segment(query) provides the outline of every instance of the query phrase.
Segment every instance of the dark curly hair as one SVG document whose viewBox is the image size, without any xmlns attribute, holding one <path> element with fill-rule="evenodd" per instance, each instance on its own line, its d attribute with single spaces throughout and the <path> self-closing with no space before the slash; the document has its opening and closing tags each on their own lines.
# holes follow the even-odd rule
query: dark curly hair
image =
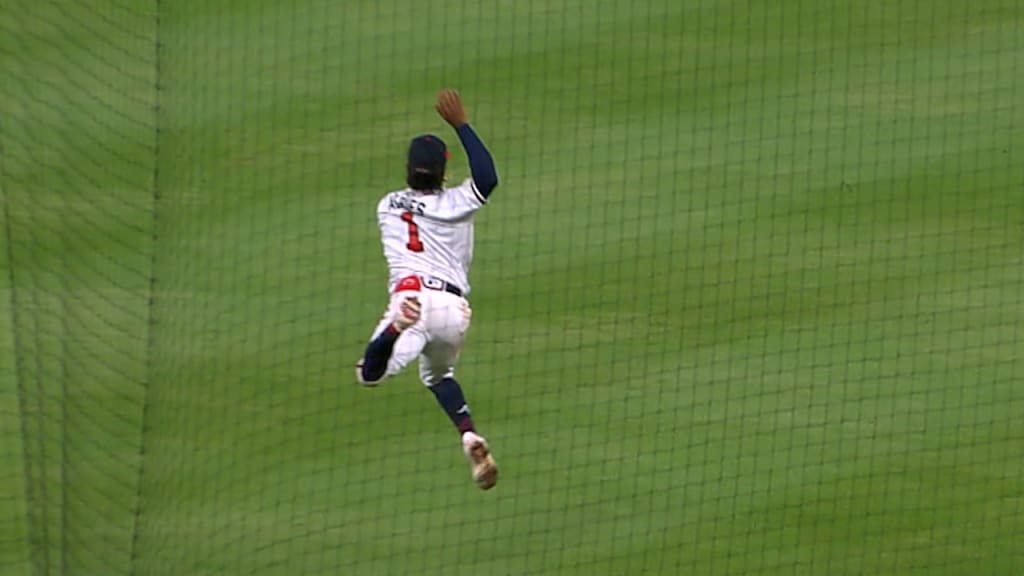
<svg viewBox="0 0 1024 576">
<path fill-rule="evenodd" d="M 421 191 L 429 191 L 441 189 L 444 181 L 444 176 L 443 172 L 440 173 L 426 170 L 422 168 L 407 168 L 407 184 L 411 189 Z"/>
</svg>

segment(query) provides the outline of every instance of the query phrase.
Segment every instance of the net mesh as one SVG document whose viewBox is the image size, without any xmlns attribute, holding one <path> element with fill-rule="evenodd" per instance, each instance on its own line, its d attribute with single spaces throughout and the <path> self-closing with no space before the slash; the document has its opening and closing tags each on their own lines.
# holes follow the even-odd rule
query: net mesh
<svg viewBox="0 0 1024 576">
<path fill-rule="evenodd" d="M 1016 0 L 872 1 L 466 0 L 325 0 L 6 2 L 0 10 L 0 188 L 3 204 L 0 352 L 0 574 L 1011 574 L 1023 572 L 1024 362 L 1024 138 L 1024 9 Z M 441 86 L 460 88 L 473 123 L 495 156 L 502 183 L 477 218 L 472 327 L 458 373 L 478 424 L 503 468 L 497 489 L 483 494 L 473 486 L 456 434 L 412 370 L 372 390 L 357 387 L 352 370 L 388 298 L 374 209 L 381 195 L 402 185 L 404 149 L 412 135 L 433 131 L 449 140 L 453 183 L 468 176 L 464 154 L 431 107 Z"/>
</svg>

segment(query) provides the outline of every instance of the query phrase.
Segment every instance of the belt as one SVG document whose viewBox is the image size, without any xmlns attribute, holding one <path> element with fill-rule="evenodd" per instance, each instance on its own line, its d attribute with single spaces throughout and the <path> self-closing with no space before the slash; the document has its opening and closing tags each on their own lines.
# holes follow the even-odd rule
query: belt
<svg viewBox="0 0 1024 576">
<path fill-rule="evenodd" d="M 438 291 L 443 291 L 461 297 L 463 296 L 463 291 L 456 286 L 436 277 L 428 276 L 413 276 L 404 277 L 398 284 L 395 289 L 396 292 L 406 290 L 418 291 L 423 287 Z"/>
<path fill-rule="evenodd" d="M 424 287 L 435 290 L 443 291 L 460 297 L 464 296 L 462 290 L 455 286 L 438 278 L 430 277 L 421 277 Z"/>
</svg>

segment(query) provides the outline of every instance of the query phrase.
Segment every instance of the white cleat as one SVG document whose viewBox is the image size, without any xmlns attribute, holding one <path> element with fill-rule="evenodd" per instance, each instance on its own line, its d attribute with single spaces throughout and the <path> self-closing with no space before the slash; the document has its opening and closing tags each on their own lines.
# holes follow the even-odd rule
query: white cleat
<svg viewBox="0 0 1024 576">
<path fill-rule="evenodd" d="M 473 432 L 465 432 L 462 437 L 463 449 L 471 464 L 473 480 L 481 490 L 488 490 L 494 487 L 497 481 L 498 469 L 495 461 L 484 438 Z"/>
</svg>

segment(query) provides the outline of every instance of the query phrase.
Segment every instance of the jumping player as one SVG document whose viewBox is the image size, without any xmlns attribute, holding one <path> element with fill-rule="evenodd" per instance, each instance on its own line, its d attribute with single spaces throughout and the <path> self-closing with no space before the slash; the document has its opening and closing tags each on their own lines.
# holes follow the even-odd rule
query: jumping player
<svg viewBox="0 0 1024 576">
<path fill-rule="evenodd" d="M 385 256 L 389 270 L 390 304 L 357 366 L 357 377 L 362 384 L 372 386 L 398 373 L 419 356 L 420 379 L 434 395 L 461 435 L 463 449 L 471 463 L 473 479 L 482 490 L 491 489 L 497 481 L 498 470 L 486 440 L 477 433 L 461 388 L 454 376 L 454 368 L 470 324 L 471 312 L 466 296 L 470 290 L 468 275 L 473 253 L 474 213 L 483 206 L 498 183 L 494 162 L 490 154 L 469 124 L 458 92 L 443 89 L 438 96 L 436 108 L 440 116 L 454 128 L 466 152 L 472 176 L 457 187 L 445 188 L 446 165 L 449 155 L 445 142 L 433 135 L 420 136 L 412 140 L 408 153 L 406 188 L 386 195 L 378 204 L 377 214 Z"/>
</svg>

